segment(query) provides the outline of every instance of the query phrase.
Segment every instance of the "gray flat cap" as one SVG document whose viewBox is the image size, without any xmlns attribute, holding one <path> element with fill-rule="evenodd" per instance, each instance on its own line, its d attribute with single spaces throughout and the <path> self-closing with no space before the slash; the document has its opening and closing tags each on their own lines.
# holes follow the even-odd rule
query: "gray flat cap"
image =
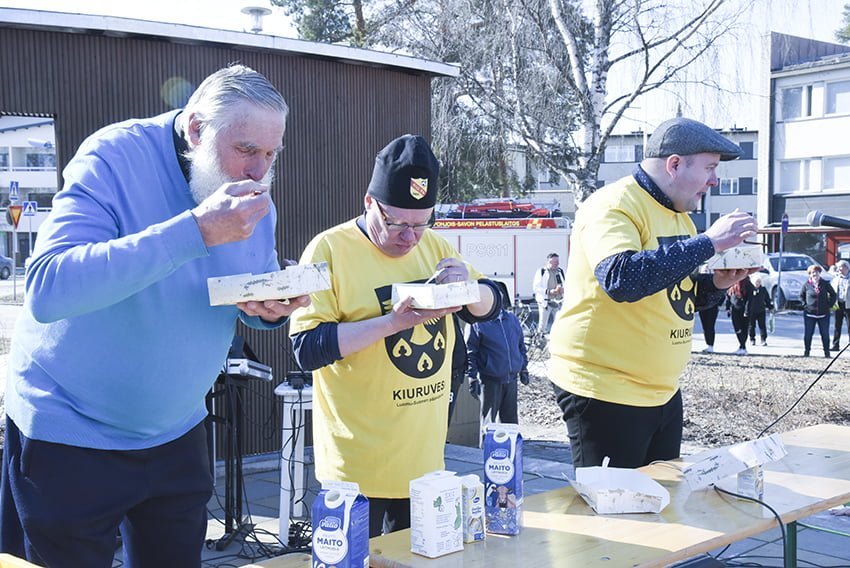
<svg viewBox="0 0 850 568">
<path fill-rule="evenodd" d="M 721 161 L 729 161 L 740 157 L 744 153 L 740 147 L 706 125 L 691 119 L 677 117 L 664 122 L 652 133 L 647 142 L 644 157 L 649 158 L 665 158 L 674 154 L 683 156 L 704 153 L 720 154 Z"/>
</svg>

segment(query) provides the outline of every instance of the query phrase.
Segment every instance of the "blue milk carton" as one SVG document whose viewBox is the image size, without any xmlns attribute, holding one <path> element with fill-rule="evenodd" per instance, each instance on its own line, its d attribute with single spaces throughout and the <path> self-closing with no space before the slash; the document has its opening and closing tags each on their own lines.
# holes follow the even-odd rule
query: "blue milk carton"
<svg viewBox="0 0 850 568">
<path fill-rule="evenodd" d="M 359 487 L 356 483 L 332 481 L 323 483 L 322 489 L 314 501 L 312 509 L 312 554 L 313 568 L 369 568 L 369 506 L 368 499 L 359 493 Z"/>
<path fill-rule="evenodd" d="M 487 426 L 484 443 L 484 473 L 486 532 L 498 534 L 515 535 L 519 533 L 522 519 L 523 482 L 522 441 L 518 426 L 514 424 L 491 424 Z"/>
</svg>

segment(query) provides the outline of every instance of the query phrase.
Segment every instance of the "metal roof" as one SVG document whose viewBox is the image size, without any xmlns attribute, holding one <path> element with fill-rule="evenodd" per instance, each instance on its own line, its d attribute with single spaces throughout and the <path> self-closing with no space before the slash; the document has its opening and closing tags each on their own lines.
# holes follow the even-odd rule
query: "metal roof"
<svg viewBox="0 0 850 568">
<path fill-rule="evenodd" d="M 175 42 L 196 43 L 211 43 L 258 49 L 284 52 L 354 64 L 382 67 L 392 67 L 437 76 L 458 77 L 459 65 L 439 62 L 403 55 L 332 44 L 321 43 L 256 33 L 241 32 L 180 24 L 149 21 L 109 16 L 22 9 L 0 7 L 0 27 L 38 28 L 74 33 L 108 35 L 119 37 L 136 36 L 155 37 Z"/>
</svg>

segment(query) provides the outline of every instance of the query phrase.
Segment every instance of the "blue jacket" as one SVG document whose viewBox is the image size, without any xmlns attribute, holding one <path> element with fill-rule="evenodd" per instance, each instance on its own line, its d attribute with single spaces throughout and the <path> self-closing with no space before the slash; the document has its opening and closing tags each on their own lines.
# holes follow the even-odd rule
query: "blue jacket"
<svg viewBox="0 0 850 568">
<path fill-rule="evenodd" d="M 63 173 L 65 187 L 54 197 L 52 213 L 41 226 L 26 278 L 26 300 L 15 331 L 8 363 L 6 411 L 26 437 L 68 445 L 111 450 L 136 450 L 164 444 L 182 436 L 206 417 L 205 396 L 223 367 L 238 318 L 254 328 L 280 327 L 246 315 L 235 306 L 210 306 L 206 279 L 234 274 L 270 272 L 279 269 L 275 244 L 275 209 L 258 223 L 252 236 L 246 240 L 207 248 L 190 210 L 196 205 L 177 158 L 173 137 L 175 111 L 154 118 L 129 121 L 104 128 L 84 142 Z"/>
<path fill-rule="evenodd" d="M 503 309 L 495 319 L 470 325 L 467 339 L 468 373 L 470 377 L 493 382 L 509 383 L 516 380 L 518 373 L 527 370 L 528 359 L 521 326 L 519 321 L 513 313 Z"/>
</svg>

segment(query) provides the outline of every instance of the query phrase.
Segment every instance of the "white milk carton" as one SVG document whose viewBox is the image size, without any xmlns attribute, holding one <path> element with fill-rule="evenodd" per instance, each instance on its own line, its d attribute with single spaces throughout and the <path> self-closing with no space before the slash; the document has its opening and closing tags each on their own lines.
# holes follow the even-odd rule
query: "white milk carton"
<svg viewBox="0 0 850 568">
<path fill-rule="evenodd" d="M 522 519 L 523 482 L 522 441 L 518 426 L 514 424 L 489 424 L 487 428 L 484 443 L 484 470 L 486 531 L 491 533 L 500 534 L 515 535 L 519 533 Z"/>
<path fill-rule="evenodd" d="M 461 497 L 461 480 L 453 472 L 443 471 L 436 471 L 410 481 L 411 523 L 411 552 L 432 558 L 462 550 L 463 544 Z"/>
<path fill-rule="evenodd" d="M 759 500 L 763 500 L 764 496 L 764 469 L 763 465 L 758 465 L 744 470 L 737 474 L 737 492 L 745 497 Z"/>
<path fill-rule="evenodd" d="M 312 509 L 312 565 L 327 568 L 369 568 L 369 506 L 368 499 L 359 493 L 359 487 L 356 483 L 331 481 L 323 484 L 322 489 L 314 501 Z"/>
<path fill-rule="evenodd" d="M 461 477 L 462 489 L 462 504 L 463 538 L 464 543 L 483 541 L 486 534 L 484 528 L 484 486 L 478 475 L 472 474 Z"/>
</svg>

